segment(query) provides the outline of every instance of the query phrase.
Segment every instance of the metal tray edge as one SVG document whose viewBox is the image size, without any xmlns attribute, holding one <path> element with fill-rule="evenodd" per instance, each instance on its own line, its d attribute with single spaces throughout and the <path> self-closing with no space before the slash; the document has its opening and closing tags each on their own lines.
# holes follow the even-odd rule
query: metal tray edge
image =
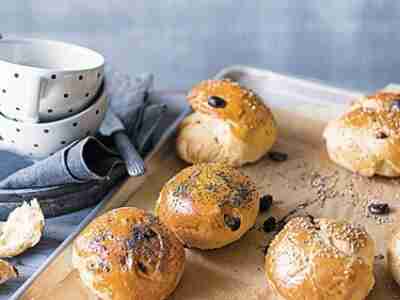
<svg viewBox="0 0 400 300">
<path fill-rule="evenodd" d="M 20 286 L 10 299 L 11 300 L 16 300 L 24 294 L 34 282 L 36 278 L 40 275 L 55 258 L 62 253 L 62 252 L 78 235 L 98 214 L 105 206 L 112 197 L 113 195 L 121 186 L 127 180 L 125 180 L 117 186 L 112 189 L 104 198 L 83 220 L 73 231 L 55 250 L 46 260 L 35 272 L 35 273 Z M 153 149 L 145 161 L 148 163 L 161 149 L 172 136 L 183 119 L 190 113 L 191 109 L 187 106 L 177 117 L 173 123 L 169 126 L 161 137 L 160 141 L 155 149 Z M 142 183 L 146 180 L 145 176 Z"/>
</svg>

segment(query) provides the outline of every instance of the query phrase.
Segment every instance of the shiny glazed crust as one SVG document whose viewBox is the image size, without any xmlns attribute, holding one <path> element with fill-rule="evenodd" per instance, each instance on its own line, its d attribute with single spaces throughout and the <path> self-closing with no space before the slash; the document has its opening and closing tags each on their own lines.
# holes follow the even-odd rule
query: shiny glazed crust
<svg viewBox="0 0 400 300">
<path fill-rule="evenodd" d="M 113 210 L 95 219 L 80 235 L 75 241 L 73 247 L 73 266 L 78 269 L 83 282 L 99 299 L 128 300 L 157 300 L 166 299 L 175 289 L 180 279 L 184 269 L 185 255 L 183 247 L 172 232 L 159 222 L 158 218 L 139 209 L 128 207 Z"/>
<path fill-rule="evenodd" d="M 162 222 L 175 232 L 179 239 L 188 247 L 204 249 L 213 249 L 222 247 L 239 239 L 254 225 L 259 209 L 259 194 L 250 179 L 238 170 L 221 164 L 199 164 L 184 169 L 169 181 L 163 188 L 160 194 L 156 209 L 156 213 Z M 229 227 L 226 223 L 233 218 L 240 221 L 238 228 Z"/>
<path fill-rule="evenodd" d="M 10 280 L 15 279 L 18 277 L 18 272 L 16 268 L 5 260 L 0 259 L 0 284 L 2 284 Z"/>
<path fill-rule="evenodd" d="M 398 227 L 397 229 L 389 240 L 387 250 L 387 262 L 388 268 L 394 278 L 399 285 L 400 283 L 400 230 Z"/>
<path fill-rule="evenodd" d="M 390 177 L 396 177 L 400 175 L 400 104 L 395 100 L 400 100 L 400 93 L 381 92 L 361 99 L 353 104 L 350 110 L 337 120 L 329 122 L 324 132 L 324 136 L 330 158 L 338 164 L 352 171 L 364 176 L 380 175 Z"/>
<path fill-rule="evenodd" d="M 276 140 L 277 132 L 276 124 L 270 110 L 255 93 L 242 87 L 237 83 L 227 80 L 208 80 L 202 82 L 193 88 L 187 98 L 194 111 L 181 125 L 178 132 L 177 145 L 177 151 L 181 158 L 190 163 L 213 162 L 225 163 L 230 165 L 237 166 L 256 161 L 262 157 L 271 147 Z M 209 105 L 208 100 L 211 96 L 216 96 L 225 100 L 225 107 L 216 108 Z"/>
<path fill-rule="evenodd" d="M 365 230 L 345 222 L 326 219 L 314 219 L 306 217 L 292 219 L 274 239 L 269 248 L 265 260 L 265 271 L 267 280 L 277 295 L 286 300 L 317 300 L 321 299 L 332 300 L 360 300 L 365 299 L 374 285 L 373 267 L 374 255 L 374 243 Z"/>
</svg>

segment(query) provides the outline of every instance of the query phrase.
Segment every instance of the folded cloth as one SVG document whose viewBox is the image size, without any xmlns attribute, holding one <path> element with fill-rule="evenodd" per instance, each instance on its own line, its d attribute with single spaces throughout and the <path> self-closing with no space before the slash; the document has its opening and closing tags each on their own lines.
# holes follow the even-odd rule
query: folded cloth
<svg viewBox="0 0 400 300">
<path fill-rule="evenodd" d="M 119 100 L 115 101 L 110 101 L 110 106 L 113 111 L 121 120 L 125 126 L 126 129 L 129 136 L 136 136 L 143 120 L 143 114 L 148 103 L 148 97 L 147 97 L 153 86 L 154 79 L 152 74 L 144 74 L 133 81 L 129 77 L 128 75 L 116 72 L 109 68 L 106 68 L 106 74 L 111 72 L 112 76 L 111 80 L 107 80 L 107 88 L 112 91 L 112 98 Z M 132 142 L 136 142 L 134 138 Z M 132 99 L 133 94 L 135 99 Z"/>
<path fill-rule="evenodd" d="M 117 165 L 124 164 L 113 146 L 111 138 L 100 137 L 87 137 L 81 140 L 77 140 L 46 159 L 39 161 L 12 174 L 0 182 L 0 189 L 9 189 L 40 188 L 95 181 L 101 181 L 110 178 Z M 166 106 L 161 104 L 151 104 L 148 100 L 148 95 L 153 86 L 153 76 L 149 73 L 132 80 L 128 76 L 106 69 L 107 89 L 110 106 L 126 127 L 128 135 L 141 155 L 148 153 L 154 142 L 152 138 L 166 111 Z"/>
</svg>

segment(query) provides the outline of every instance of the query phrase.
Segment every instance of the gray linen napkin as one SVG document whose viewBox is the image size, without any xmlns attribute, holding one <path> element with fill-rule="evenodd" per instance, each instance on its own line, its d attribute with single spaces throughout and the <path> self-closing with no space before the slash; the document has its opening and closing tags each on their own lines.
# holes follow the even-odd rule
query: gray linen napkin
<svg viewBox="0 0 400 300">
<path fill-rule="evenodd" d="M 110 139 L 99 137 L 87 137 L 71 144 L 46 159 L 37 162 L 12 174 L 0 182 L 0 189 L 15 189 L 52 187 L 76 183 L 105 180 L 111 177 L 117 165 L 124 164 L 114 148 Z M 126 127 L 128 133 L 140 154 L 145 155 L 150 149 L 153 143 L 152 136 L 161 121 L 166 109 L 166 105 L 150 104 L 147 96 L 153 86 L 153 75 L 145 74 L 133 80 L 128 76 L 106 69 L 107 91 L 110 105 Z"/>
</svg>

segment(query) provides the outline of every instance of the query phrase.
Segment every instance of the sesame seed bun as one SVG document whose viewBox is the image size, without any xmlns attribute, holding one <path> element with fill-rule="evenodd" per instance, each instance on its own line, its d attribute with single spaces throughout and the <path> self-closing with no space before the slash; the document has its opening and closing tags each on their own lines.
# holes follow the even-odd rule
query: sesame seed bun
<svg viewBox="0 0 400 300">
<path fill-rule="evenodd" d="M 364 176 L 380 175 L 390 177 L 398 177 L 400 174 L 400 93 L 381 92 L 367 97 L 362 98 L 352 105 L 351 109 L 340 118 L 328 123 L 323 135 L 325 139 L 329 156 L 336 163 L 352 171 Z"/>
<path fill-rule="evenodd" d="M 300 299 L 315 300 L 319 299 L 334 300 L 360 300 L 365 299 L 373 287 L 375 282 L 373 274 L 374 248 L 374 243 L 366 231 L 347 222 L 327 219 L 314 219 L 306 217 L 292 219 L 274 239 L 269 246 L 265 259 L 265 271 L 268 282 L 278 296 L 286 300 L 296 300 Z"/>
<path fill-rule="evenodd" d="M 195 113 L 188 116 L 182 123 L 179 129 L 176 145 L 179 156 L 184 160 L 190 163 L 219 162 L 234 166 L 238 166 L 259 160 L 269 150 L 276 140 L 277 132 L 276 124 L 270 110 L 255 93 L 230 80 L 208 80 L 200 83 L 191 90 L 187 98 Z"/>
<path fill-rule="evenodd" d="M 128 300 L 159 300 L 166 299 L 175 289 L 180 279 L 184 269 L 185 255 L 183 247 L 172 232 L 159 222 L 158 218 L 139 209 L 131 207 L 126 207 L 110 211 L 94 220 L 79 236 L 73 244 L 73 266 L 79 271 L 81 280 L 99 299 Z"/>
<path fill-rule="evenodd" d="M 259 194 L 251 180 L 238 170 L 225 165 L 211 163 L 191 166 L 183 170 L 170 180 L 163 188 L 160 194 L 156 209 L 156 213 L 162 222 L 170 228 L 187 247 L 206 249 L 213 249 L 222 247 L 239 239 L 255 224 L 259 209 Z"/>
</svg>

